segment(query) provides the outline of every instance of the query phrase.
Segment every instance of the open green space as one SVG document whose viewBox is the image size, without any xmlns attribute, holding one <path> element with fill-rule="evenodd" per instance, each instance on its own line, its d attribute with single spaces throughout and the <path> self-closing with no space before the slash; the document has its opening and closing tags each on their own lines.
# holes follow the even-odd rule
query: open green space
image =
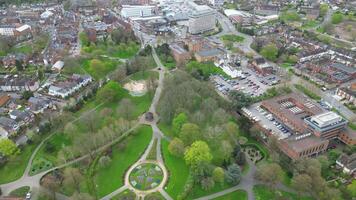
<svg viewBox="0 0 356 200">
<path fill-rule="evenodd" d="M 219 184 L 215 184 L 215 185 L 212 189 L 208 190 L 203 190 L 201 186 L 197 185 L 194 186 L 188 198 L 190 199 L 194 199 L 206 196 L 212 194 L 216 193 L 229 188 L 232 187 L 231 185 L 227 184 L 222 184 L 224 185 Z"/>
<path fill-rule="evenodd" d="M 177 197 L 184 189 L 184 187 L 189 175 L 189 168 L 186 164 L 184 160 L 181 158 L 176 157 L 170 154 L 168 148 L 169 142 L 165 140 L 162 140 L 162 151 L 166 167 L 169 172 L 169 177 L 168 182 L 165 188 L 166 188 L 167 193 L 170 194 L 173 199 L 177 199 Z"/>
<path fill-rule="evenodd" d="M 150 152 L 148 154 L 146 159 L 149 160 L 156 160 L 157 158 L 157 140 L 155 137 L 154 140 L 151 150 L 150 148 Z"/>
<path fill-rule="evenodd" d="M 214 199 L 215 200 L 247 200 L 247 192 L 243 190 L 237 190 L 235 191 L 230 193 L 219 197 Z"/>
<path fill-rule="evenodd" d="M 129 79 L 134 80 L 146 80 L 151 77 L 155 77 L 153 78 L 158 79 L 159 75 L 158 72 L 152 71 L 146 71 L 142 72 L 138 72 L 133 74 L 129 76 Z"/>
<path fill-rule="evenodd" d="M 207 80 L 210 76 L 211 75 L 221 75 L 228 78 L 230 77 L 220 68 L 215 66 L 213 62 L 199 63 L 201 62 L 194 61 L 190 61 L 186 66 L 187 71 L 193 75 L 194 76 L 200 76 L 200 78 Z"/>
<path fill-rule="evenodd" d="M 15 197 L 19 197 L 23 198 L 27 196 L 25 195 L 30 191 L 30 187 L 28 186 L 25 186 L 18 188 L 10 192 L 10 196 Z"/>
<path fill-rule="evenodd" d="M 223 41 L 238 42 L 242 42 L 244 41 L 244 37 L 232 34 L 229 34 L 221 36 L 221 38 Z"/>
<path fill-rule="evenodd" d="M 255 197 L 256 200 L 276 199 L 280 199 L 299 200 L 312 200 L 312 198 L 310 197 L 300 197 L 296 194 L 291 193 L 275 189 L 271 189 L 266 186 L 262 185 L 256 185 L 258 186 L 254 186 L 253 190 Z"/>
<path fill-rule="evenodd" d="M 97 187 L 97 193 L 100 198 L 112 192 L 116 189 L 121 187 L 124 183 L 124 175 L 127 169 L 133 164 L 137 161 L 146 148 L 149 143 L 152 136 L 152 130 L 150 126 L 141 126 L 131 134 L 128 138 L 124 140 L 125 144 L 125 148 L 123 149 L 120 148 L 120 143 L 113 146 L 112 151 L 112 156 L 110 165 L 104 168 L 99 169 L 96 173 L 94 177 L 94 181 Z"/>
<path fill-rule="evenodd" d="M 165 198 L 160 194 L 162 193 L 156 192 L 155 193 L 151 193 L 145 196 L 145 200 L 165 200 Z"/>
<path fill-rule="evenodd" d="M 163 177 L 163 172 L 161 168 L 157 165 L 152 163 L 147 163 L 138 166 L 133 169 L 130 174 L 129 179 L 131 185 L 135 188 L 139 190 L 148 190 L 156 188 L 162 181 Z"/>
<path fill-rule="evenodd" d="M 85 53 L 93 55 L 102 55 L 114 58 L 118 58 L 125 59 L 129 58 L 135 55 L 140 48 L 139 44 L 133 41 L 129 41 L 128 43 L 121 43 L 118 45 L 111 41 L 106 42 L 106 43 L 102 41 L 98 41 L 97 44 L 91 44 L 90 46 L 86 46 L 82 48 L 82 52 Z"/>
<path fill-rule="evenodd" d="M 7 183 L 15 180 L 21 177 L 23 174 L 30 158 L 32 153 L 36 147 L 35 143 L 30 145 L 27 145 L 22 149 L 20 154 L 9 158 L 9 159 L 6 164 L 1 166 L 0 169 L 0 184 Z"/>
</svg>

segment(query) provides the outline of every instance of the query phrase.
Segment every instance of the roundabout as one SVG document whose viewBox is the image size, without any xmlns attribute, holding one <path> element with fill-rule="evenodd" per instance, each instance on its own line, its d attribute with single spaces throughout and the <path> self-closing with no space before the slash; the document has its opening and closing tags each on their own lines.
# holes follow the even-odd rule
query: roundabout
<svg viewBox="0 0 356 200">
<path fill-rule="evenodd" d="M 145 163 L 139 165 L 132 169 L 131 173 L 129 175 L 129 179 L 130 185 L 134 188 L 138 190 L 144 191 L 153 189 L 157 187 L 162 183 L 163 177 L 163 171 L 159 165 L 152 163 Z"/>
</svg>

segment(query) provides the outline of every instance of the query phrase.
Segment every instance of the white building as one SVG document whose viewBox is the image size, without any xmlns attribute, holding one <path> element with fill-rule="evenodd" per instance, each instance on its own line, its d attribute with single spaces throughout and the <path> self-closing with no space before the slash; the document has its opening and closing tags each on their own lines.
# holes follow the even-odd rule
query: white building
<svg viewBox="0 0 356 200">
<path fill-rule="evenodd" d="M 0 35 L 5 36 L 14 36 L 14 32 L 15 28 L 8 26 L 3 26 L 5 27 L 0 27 Z"/>
<path fill-rule="evenodd" d="M 225 0 L 209 0 L 210 4 L 212 4 L 214 6 L 222 6 L 224 4 Z"/>
<path fill-rule="evenodd" d="M 138 17 L 148 17 L 153 15 L 153 12 L 154 6 L 139 6 L 123 5 L 123 7 L 121 11 L 121 16 L 125 18 Z"/>
<path fill-rule="evenodd" d="M 54 15 L 54 13 L 48 10 L 47 10 L 40 15 L 41 19 L 46 19 Z"/>
<path fill-rule="evenodd" d="M 68 97 L 73 94 L 81 88 L 85 86 L 91 82 L 92 80 L 92 78 L 90 76 L 86 75 L 81 75 L 73 74 L 70 80 L 65 81 L 56 83 L 56 84 L 50 86 L 48 92 L 49 95 L 56 96 L 63 98 L 64 98 Z"/>
</svg>

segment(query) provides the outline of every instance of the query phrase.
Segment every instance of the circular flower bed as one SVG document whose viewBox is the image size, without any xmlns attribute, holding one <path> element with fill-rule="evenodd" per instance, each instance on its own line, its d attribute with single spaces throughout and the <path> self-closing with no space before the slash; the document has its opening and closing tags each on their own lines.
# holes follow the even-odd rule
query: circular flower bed
<svg viewBox="0 0 356 200">
<path fill-rule="evenodd" d="M 163 178 L 163 172 L 161 168 L 157 165 L 152 163 L 147 163 L 139 165 L 132 170 L 129 176 L 129 180 L 131 185 L 135 188 L 139 190 L 148 190 L 156 188 L 162 182 Z"/>
</svg>

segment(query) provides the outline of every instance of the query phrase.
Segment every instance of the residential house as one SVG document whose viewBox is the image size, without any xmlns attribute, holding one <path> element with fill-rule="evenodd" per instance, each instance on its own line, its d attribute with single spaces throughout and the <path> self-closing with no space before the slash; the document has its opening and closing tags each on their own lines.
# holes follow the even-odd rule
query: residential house
<svg viewBox="0 0 356 200">
<path fill-rule="evenodd" d="M 51 105 L 51 101 L 44 98 L 38 97 L 30 97 L 30 100 L 29 98 L 28 102 L 30 109 L 30 111 L 34 113 L 35 114 L 43 113 L 45 109 L 49 108 Z"/>
<path fill-rule="evenodd" d="M 34 115 L 31 113 L 27 111 L 13 110 L 9 113 L 10 118 L 16 121 L 20 127 L 21 126 L 28 124 L 34 120 Z"/>
<path fill-rule="evenodd" d="M 1 95 L 0 98 L 0 107 L 5 107 L 11 98 L 9 95 L 5 94 L 6 95 Z"/>
<path fill-rule="evenodd" d="M 344 154 L 340 155 L 336 162 L 337 166 L 340 166 L 338 167 L 342 168 L 343 172 L 349 174 L 354 174 L 356 171 L 356 153 L 351 154 L 353 155 L 348 155 Z"/>
<path fill-rule="evenodd" d="M 10 136 L 12 134 L 17 132 L 19 128 L 20 127 L 16 121 L 10 118 L 4 117 L 0 117 L 0 127 L 4 129 L 8 134 L 6 135 Z"/>
<path fill-rule="evenodd" d="M 89 84 L 92 80 L 91 76 L 87 75 L 83 75 L 73 74 L 68 80 L 55 83 L 49 87 L 48 95 L 57 96 L 63 98 L 69 97 L 69 96 L 73 94 L 81 88 Z"/>
<path fill-rule="evenodd" d="M 348 103 L 352 104 L 356 106 L 356 83 L 352 83 L 351 85 L 347 87 L 337 88 L 336 94 L 341 97 L 342 97 L 342 99 Z"/>
<path fill-rule="evenodd" d="M 38 80 L 34 79 L 35 78 L 24 77 L 16 75 L 12 76 L 10 75 L 6 75 L 4 76 L 0 76 L 0 91 L 35 91 L 39 88 L 39 84 Z"/>
</svg>

